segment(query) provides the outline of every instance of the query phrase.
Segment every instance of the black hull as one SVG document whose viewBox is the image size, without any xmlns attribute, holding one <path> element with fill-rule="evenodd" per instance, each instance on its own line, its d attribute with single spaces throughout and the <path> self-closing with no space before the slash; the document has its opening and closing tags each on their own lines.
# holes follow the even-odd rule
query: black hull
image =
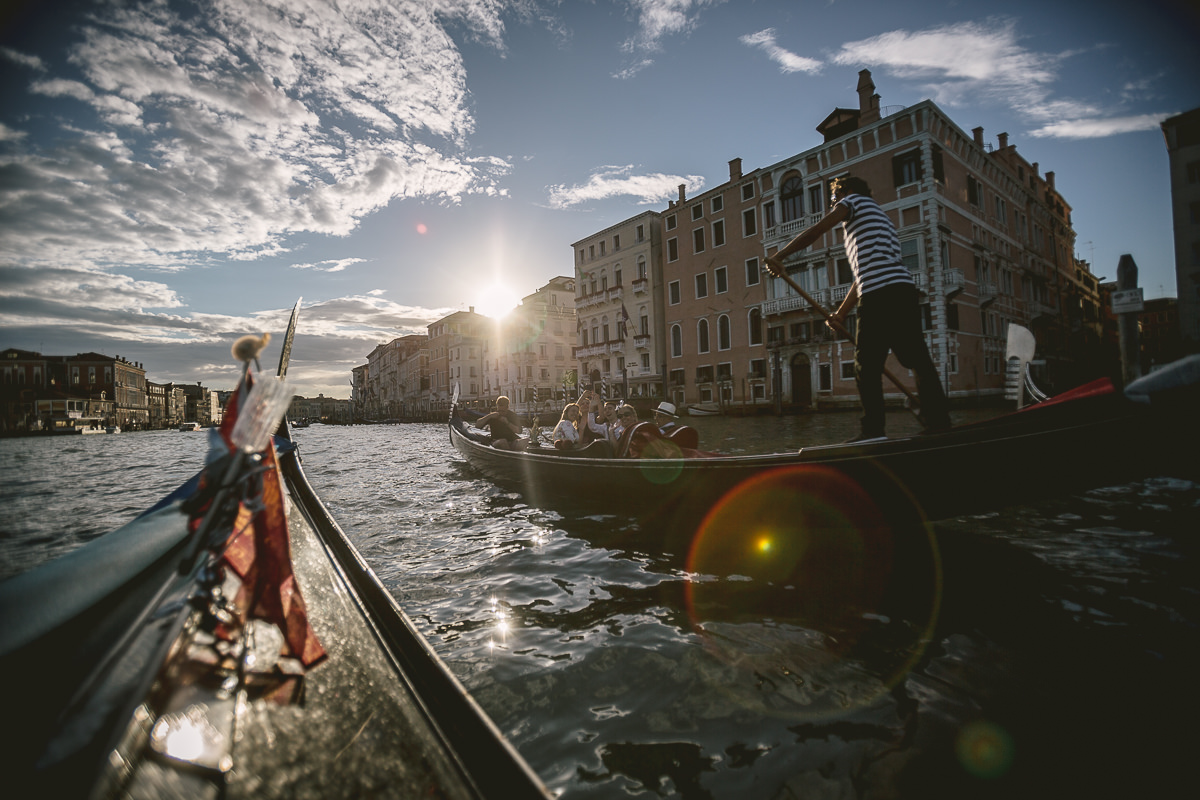
<svg viewBox="0 0 1200 800">
<path fill-rule="evenodd" d="M 281 704 L 252 696 L 238 722 L 230 772 L 224 775 L 175 764 L 151 752 L 144 740 L 157 710 L 153 707 L 171 673 L 163 669 L 186 628 L 196 576 L 179 573 L 178 566 L 186 549 L 187 517 L 176 504 L 165 505 L 136 523 L 163 531 L 157 550 L 144 556 L 145 565 L 112 581 L 107 596 L 15 649 L 3 641 L 0 676 L 11 693 L 7 729 L 17 737 L 0 759 L 11 796 L 90 797 L 98 790 L 111 797 L 138 796 L 205 798 L 363 797 L 548 798 L 546 789 L 449 671 L 354 548 L 307 481 L 294 450 L 286 450 L 279 457 L 287 494 L 293 567 L 307 605 L 309 620 L 329 657 L 305 675 L 301 702 Z M 29 602 L 51 599 L 63 587 L 42 582 L 38 570 L 0 585 L 5 622 L 24 616 Z M 180 500 L 194 492 L 194 485 L 177 493 Z"/>
<path fill-rule="evenodd" d="M 1153 475 L 1196 476 L 1196 425 L 1172 410 L 1156 410 L 1111 393 L 1036 407 L 940 434 L 862 444 L 808 448 L 785 454 L 654 460 L 566 457 L 544 449 L 516 452 L 496 450 L 472 438 L 459 421 L 451 419 L 450 436 L 453 445 L 472 467 L 496 483 L 520 490 L 532 505 L 593 505 L 620 513 L 632 513 L 655 526 L 641 526 L 644 546 L 652 547 L 650 530 L 670 531 L 672 517 L 688 526 L 705 516 L 729 491 L 776 470 L 831 470 L 854 481 L 893 519 L 936 520 L 1030 502 L 1041 498 Z"/>
</svg>

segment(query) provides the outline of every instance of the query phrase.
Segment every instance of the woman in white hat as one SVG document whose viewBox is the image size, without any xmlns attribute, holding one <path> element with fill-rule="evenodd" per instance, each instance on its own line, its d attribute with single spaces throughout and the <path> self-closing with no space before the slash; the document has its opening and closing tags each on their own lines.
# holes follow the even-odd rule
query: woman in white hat
<svg viewBox="0 0 1200 800">
<path fill-rule="evenodd" d="M 677 426 L 677 421 L 676 406 L 670 402 L 662 401 L 654 411 L 654 420 L 659 429 L 663 434 L 667 434 Z"/>
</svg>

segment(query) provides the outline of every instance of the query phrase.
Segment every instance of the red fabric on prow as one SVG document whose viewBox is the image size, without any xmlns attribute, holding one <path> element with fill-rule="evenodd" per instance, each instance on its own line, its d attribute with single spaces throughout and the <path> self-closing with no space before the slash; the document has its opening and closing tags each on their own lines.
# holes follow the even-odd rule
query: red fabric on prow
<svg viewBox="0 0 1200 800">
<path fill-rule="evenodd" d="M 243 581 L 235 604 L 242 612 L 277 625 L 283 634 L 289 652 L 283 654 L 297 659 L 306 667 L 316 666 L 327 655 L 311 626 L 300 587 L 293 572 L 288 529 L 280 475 L 273 445 L 265 448 L 263 463 L 267 468 L 262 474 L 262 510 L 253 513 L 242 503 L 222 559 Z M 250 376 L 230 397 L 219 432 L 226 444 L 231 446 L 231 433 L 236 422 L 239 394 L 253 385 Z"/>
</svg>

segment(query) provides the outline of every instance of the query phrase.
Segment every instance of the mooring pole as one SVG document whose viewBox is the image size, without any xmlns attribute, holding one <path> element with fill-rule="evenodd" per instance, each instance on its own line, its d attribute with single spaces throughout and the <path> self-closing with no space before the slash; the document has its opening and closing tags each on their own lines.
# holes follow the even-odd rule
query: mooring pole
<svg viewBox="0 0 1200 800">
<path fill-rule="evenodd" d="M 1117 271 L 1118 291 L 1113 300 L 1113 311 L 1118 317 L 1119 346 L 1122 369 L 1122 381 L 1127 385 L 1141 376 L 1140 353 L 1140 337 L 1138 323 L 1139 314 L 1143 309 L 1141 292 L 1138 288 L 1138 269 L 1131 254 L 1123 254 L 1120 259 Z"/>
</svg>

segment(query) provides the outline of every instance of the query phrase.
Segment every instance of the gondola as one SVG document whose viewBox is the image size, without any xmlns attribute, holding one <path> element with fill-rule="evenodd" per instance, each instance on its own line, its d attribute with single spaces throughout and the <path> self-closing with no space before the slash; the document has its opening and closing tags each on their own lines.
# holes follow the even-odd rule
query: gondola
<svg viewBox="0 0 1200 800">
<path fill-rule="evenodd" d="M 534 505 L 589 505 L 641 515 L 686 514 L 693 520 L 703 517 L 732 492 L 770 475 L 803 482 L 806 472 L 836 473 L 859 487 L 885 515 L 935 520 L 1025 503 L 1053 495 L 1155 475 L 1196 476 L 1197 410 L 1200 406 L 1200 359 L 1197 355 L 1118 390 L 1106 378 L 990 420 L 956 427 L 941 433 L 858 443 L 805 447 L 787 453 L 696 458 L 613 458 L 597 451 L 558 451 L 533 444 L 524 452 L 495 449 L 453 413 L 448 427 L 452 445 L 473 469 L 500 485 L 518 490 Z"/>
<path fill-rule="evenodd" d="M 548 798 L 546 788 L 457 681 L 359 554 L 308 483 L 284 416 L 290 390 L 263 406 L 254 391 L 270 379 L 260 379 L 239 408 L 239 419 L 277 432 L 255 451 L 232 426 L 232 447 L 190 481 L 127 525 L 49 564 L 0 583 L 0 676 L 8 692 L 6 745 L 0 755 L 7 796 L 200 798 L 349 797 Z M 294 310 L 279 370 L 284 375 L 296 314 Z"/>
</svg>

